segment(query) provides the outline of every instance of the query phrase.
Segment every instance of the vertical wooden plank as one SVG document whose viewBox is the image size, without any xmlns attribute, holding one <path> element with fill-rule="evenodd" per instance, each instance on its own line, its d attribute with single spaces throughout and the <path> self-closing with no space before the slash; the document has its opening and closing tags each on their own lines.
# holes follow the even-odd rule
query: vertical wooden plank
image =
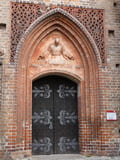
<svg viewBox="0 0 120 160">
<path fill-rule="evenodd" d="M 40 79 L 39 79 L 34 82 L 33 83 L 33 103 L 32 120 L 32 148 L 33 154 L 52 154 L 53 152 L 53 87 L 51 82 L 48 77 Z"/>
<path fill-rule="evenodd" d="M 77 103 L 77 85 L 73 82 L 72 81 L 65 78 L 56 78 L 56 83 L 54 95 L 55 95 L 54 101 L 55 115 L 55 141 L 56 139 L 55 146 L 55 153 L 63 154 L 64 153 L 78 153 L 78 128 Z"/>
</svg>

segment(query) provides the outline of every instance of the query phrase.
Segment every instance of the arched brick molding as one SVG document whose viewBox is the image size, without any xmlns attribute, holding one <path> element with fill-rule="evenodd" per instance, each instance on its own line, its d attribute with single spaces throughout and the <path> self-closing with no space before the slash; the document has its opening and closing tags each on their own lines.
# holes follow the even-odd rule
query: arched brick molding
<svg viewBox="0 0 120 160">
<path fill-rule="evenodd" d="M 64 76 L 74 80 L 79 84 L 79 95 L 78 99 L 80 105 L 78 105 L 79 119 L 79 134 L 80 152 L 91 152 L 93 147 L 97 150 L 99 149 L 99 138 L 100 138 L 98 129 L 100 124 L 98 93 L 98 66 L 101 66 L 101 61 L 100 57 L 99 52 L 95 44 L 93 39 L 84 26 L 77 21 L 77 20 L 67 13 L 61 9 L 57 8 L 49 12 L 36 20 L 28 29 L 18 45 L 17 50 L 17 54 L 16 60 L 18 72 L 17 82 L 16 84 L 18 89 L 17 92 L 17 100 L 18 104 L 17 109 L 17 121 L 18 119 L 17 138 L 16 145 L 23 150 L 31 150 L 31 139 L 32 135 L 31 131 L 32 119 L 32 81 L 37 78 L 50 74 L 54 75 L 55 74 Z M 75 51 L 74 56 L 79 60 L 80 64 L 75 63 L 73 66 L 65 66 L 64 68 L 54 65 L 50 65 L 42 67 L 38 67 L 38 64 L 35 69 L 32 65 L 32 72 L 31 67 L 32 59 L 36 58 L 37 53 L 36 48 L 40 48 L 40 45 L 46 41 L 47 44 L 51 37 L 56 37 L 57 34 L 61 39 L 61 43 L 63 44 L 62 39 L 67 46 L 69 51 Z"/>
<path fill-rule="evenodd" d="M 18 56 L 21 49 L 23 45 L 24 41 L 26 38 L 36 26 L 47 18 L 53 16 L 57 14 L 63 15 L 70 20 L 77 26 L 78 26 L 79 30 L 80 28 L 89 40 L 90 44 L 91 44 L 94 51 L 94 54 L 96 54 L 97 62 L 99 65 L 103 65 L 102 64 L 99 51 L 92 37 L 83 24 L 81 23 L 74 17 L 62 9 L 61 8 L 58 8 L 54 9 L 48 12 L 44 15 L 40 17 L 32 23 L 28 29 L 27 29 L 25 33 L 21 39 L 21 40 L 18 45 L 16 53 L 17 53 L 16 56 L 15 60 L 19 59 L 16 57 Z M 56 23 L 57 25 L 57 22 Z"/>
</svg>

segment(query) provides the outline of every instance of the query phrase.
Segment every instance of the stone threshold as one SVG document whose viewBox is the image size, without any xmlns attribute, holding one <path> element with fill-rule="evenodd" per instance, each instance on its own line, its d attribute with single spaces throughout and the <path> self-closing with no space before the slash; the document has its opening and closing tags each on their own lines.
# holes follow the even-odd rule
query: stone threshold
<svg viewBox="0 0 120 160">
<path fill-rule="evenodd" d="M 99 156 L 91 156 L 87 155 L 89 156 L 85 156 L 78 154 L 56 154 L 52 155 L 46 155 L 32 156 L 32 160 L 114 160 L 112 159 L 116 160 L 120 160 L 120 157 L 113 157 Z"/>
</svg>

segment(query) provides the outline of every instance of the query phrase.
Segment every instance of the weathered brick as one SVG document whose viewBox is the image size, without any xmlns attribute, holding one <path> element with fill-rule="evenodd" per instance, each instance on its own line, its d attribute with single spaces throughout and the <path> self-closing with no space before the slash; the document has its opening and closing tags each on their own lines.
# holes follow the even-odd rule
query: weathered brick
<svg viewBox="0 0 120 160">
<path fill-rule="evenodd" d="M 99 1 L 95 0 L 43 0 L 44 4 L 48 6 L 51 4 L 62 6 L 63 5 L 70 5 L 73 7 L 84 7 L 91 8 L 104 9 L 105 13 L 104 18 L 105 35 L 106 55 L 107 64 L 103 67 L 98 66 L 99 73 L 98 89 L 99 97 L 97 97 L 98 106 L 99 110 L 96 111 L 95 108 L 89 109 L 81 108 L 79 112 L 82 115 L 79 118 L 79 136 L 82 153 L 84 154 L 88 152 L 97 155 L 101 155 L 120 156 L 120 66 L 119 68 L 120 60 L 120 4 L 119 0 L 108 0 L 110 1 L 102 0 Z M 24 157 L 24 155 L 31 156 L 31 148 L 30 146 L 32 138 L 31 123 L 32 119 L 28 122 L 25 121 L 26 115 L 30 118 L 31 112 L 26 113 L 25 109 L 21 107 L 23 112 L 19 115 L 18 110 L 18 106 L 17 99 L 19 99 L 19 96 L 24 96 L 24 93 L 21 93 L 18 97 L 17 90 L 22 87 L 27 85 L 23 83 L 25 82 L 20 82 L 20 86 L 16 86 L 17 81 L 16 78 L 20 72 L 18 73 L 17 69 L 17 65 L 10 63 L 10 48 L 11 38 L 10 40 L 11 29 L 10 24 L 13 23 L 10 16 L 11 12 L 10 5 L 10 0 L 1 0 L 0 3 L 0 50 L 3 50 L 4 55 L 0 57 L 0 62 L 2 62 L 0 65 L 0 158 L 4 157 L 8 160 L 11 156 L 15 159 L 19 157 Z M 117 121 L 106 121 L 106 110 L 115 110 L 117 114 Z M 36 4 L 41 3 L 41 0 L 24 0 L 24 3 L 32 3 Z M 92 97 L 88 95 L 88 99 L 92 98 L 91 99 L 91 103 L 93 104 L 95 95 L 93 93 Z M 97 86 L 89 86 L 89 90 L 97 89 Z M 24 101 L 31 99 L 31 95 L 27 95 L 29 96 Z M 21 81 L 25 77 L 21 73 Z M 19 2 L 23 2 L 23 0 L 15 0 Z M 21 115 L 24 119 L 18 119 Z M 23 104 L 24 99 L 19 102 Z M 79 97 L 79 103 L 82 101 Z M 26 142 L 24 141 L 26 138 Z"/>
</svg>

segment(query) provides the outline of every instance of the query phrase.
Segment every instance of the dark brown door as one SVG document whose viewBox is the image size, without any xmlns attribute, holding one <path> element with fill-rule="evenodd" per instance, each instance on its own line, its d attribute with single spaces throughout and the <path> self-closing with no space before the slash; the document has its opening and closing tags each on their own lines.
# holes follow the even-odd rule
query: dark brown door
<svg viewBox="0 0 120 160">
<path fill-rule="evenodd" d="M 48 76 L 37 80 L 33 82 L 33 88 L 32 92 L 33 92 L 32 100 L 33 104 L 32 119 L 32 150 L 33 154 L 55 154 L 78 153 L 78 126 L 77 105 L 77 85 L 69 79 L 57 76 Z"/>
</svg>

